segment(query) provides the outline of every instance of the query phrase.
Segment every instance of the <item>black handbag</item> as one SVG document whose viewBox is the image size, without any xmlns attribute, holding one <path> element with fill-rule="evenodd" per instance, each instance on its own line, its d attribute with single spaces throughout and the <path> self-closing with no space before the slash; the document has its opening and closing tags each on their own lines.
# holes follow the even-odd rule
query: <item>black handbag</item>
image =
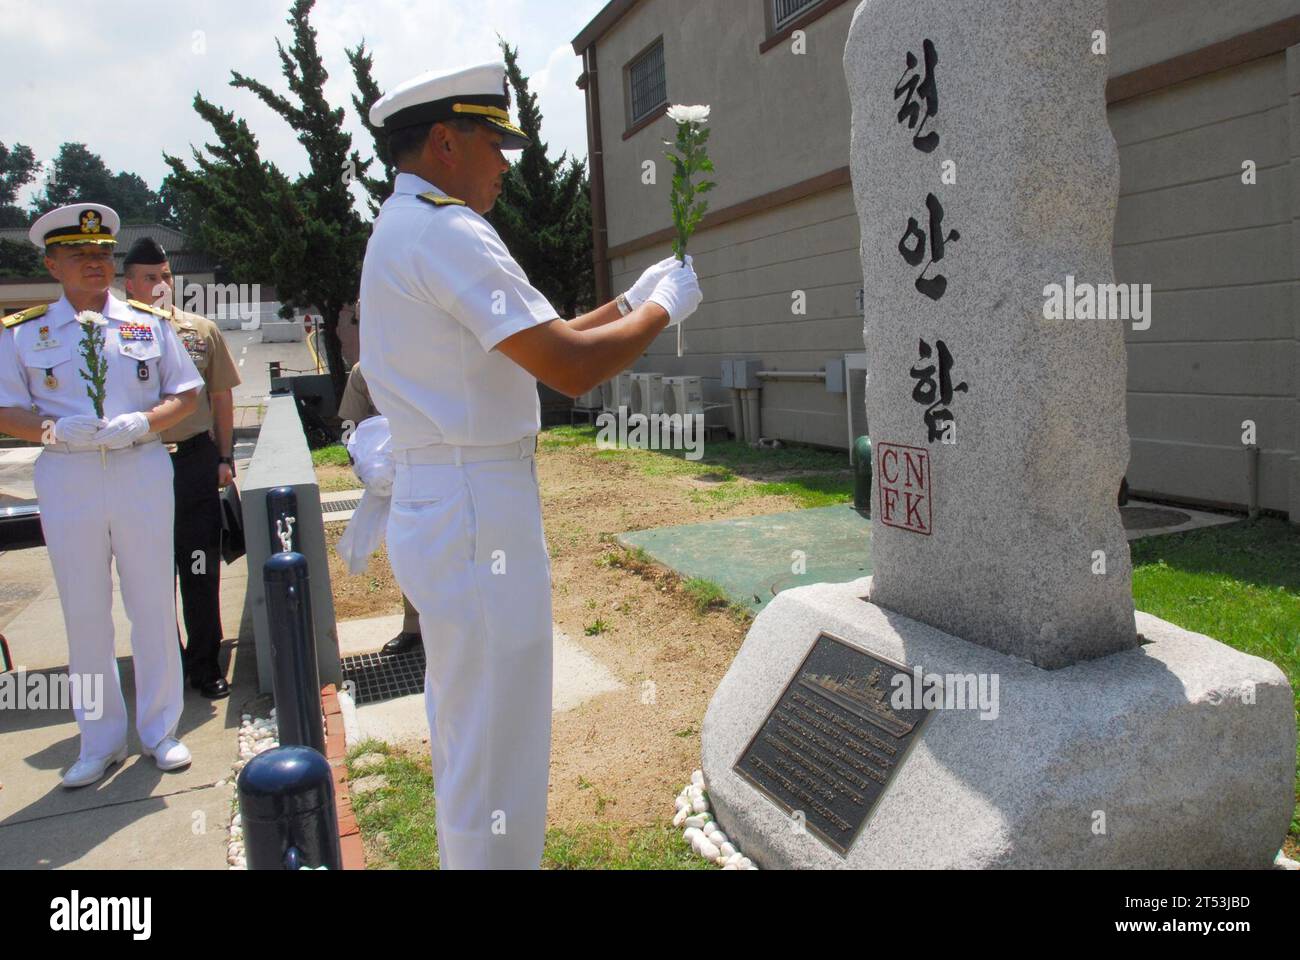
<svg viewBox="0 0 1300 960">
<path fill-rule="evenodd" d="M 223 560 L 228 564 L 232 564 L 246 554 L 246 544 L 242 513 L 242 505 L 236 484 L 232 482 L 222 489 L 220 497 L 222 518 L 222 528 L 221 551 Z"/>
</svg>

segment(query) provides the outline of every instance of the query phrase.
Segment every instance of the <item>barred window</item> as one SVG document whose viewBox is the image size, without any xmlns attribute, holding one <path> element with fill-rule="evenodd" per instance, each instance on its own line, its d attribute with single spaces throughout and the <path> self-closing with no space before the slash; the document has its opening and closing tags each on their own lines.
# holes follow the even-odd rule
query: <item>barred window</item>
<svg viewBox="0 0 1300 960">
<path fill-rule="evenodd" d="M 630 92 L 631 117 L 629 126 L 635 125 L 667 101 L 665 65 L 663 42 L 661 37 L 654 45 L 630 63 L 627 69 Z"/>
<path fill-rule="evenodd" d="M 771 0 L 773 7 L 773 30 L 778 31 L 782 29 L 811 7 L 816 6 L 822 0 Z"/>
</svg>

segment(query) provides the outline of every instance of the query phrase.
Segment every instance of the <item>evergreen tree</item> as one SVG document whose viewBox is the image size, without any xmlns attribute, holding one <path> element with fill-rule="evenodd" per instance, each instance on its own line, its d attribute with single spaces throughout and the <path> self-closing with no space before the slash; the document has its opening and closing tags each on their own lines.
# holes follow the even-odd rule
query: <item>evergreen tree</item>
<svg viewBox="0 0 1300 960">
<path fill-rule="evenodd" d="M 11 149 L 0 141 L 0 227 L 16 227 L 28 225 L 31 221 L 27 213 L 16 203 L 18 192 L 25 186 L 36 179 L 41 166 L 36 160 L 30 147 L 16 143 Z M 5 256 L 5 263 L 9 261 L 11 257 Z"/>
<path fill-rule="evenodd" d="M 563 316 L 572 317 L 594 306 L 594 283 L 589 186 L 584 162 L 563 155 L 551 162 L 541 135 L 542 115 L 517 62 L 517 49 L 500 40 L 518 113 L 518 124 L 532 140 L 504 178 L 502 194 L 487 217 L 533 284 Z"/>
<path fill-rule="evenodd" d="M 49 169 L 42 192 L 35 197 L 31 213 L 33 218 L 62 205 L 78 202 L 99 202 L 112 207 L 119 215 L 123 224 L 146 224 L 159 221 L 162 212 L 157 195 L 138 174 L 123 172 L 113 173 L 100 156 L 92 152 L 84 143 L 69 142 L 62 144 Z"/>
<path fill-rule="evenodd" d="M 372 125 L 369 118 L 370 109 L 382 94 L 372 76 L 373 59 L 362 40 L 356 48 L 345 50 L 352 69 L 358 92 L 351 99 L 363 125 L 371 135 L 377 159 L 384 166 L 383 178 L 366 176 L 359 178 L 369 197 L 372 215 L 377 215 L 380 207 L 391 193 L 396 172 L 387 148 L 387 139 L 380 130 Z"/>
<path fill-rule="evenodd" d="M 217 142 L 206 145 L 207 154 L 193 148 L 194 169 L 187 168 L 180 159 L 163 154 L 172 172 L 164 182 L 183 233 L 194 235 L 200 245 L 237 277 L 280 284 L 283 277 L 297 276 L 305 265 L 306 248 L 297 229 L 301 216 L 292 183 L 274 164 L 261 162 L 257 140 L 244 121 L 196 94 L 194 110 L 213 128 Z"/>
<path fill-rule="evenodd" d="M 188 171 L 180 161 L 167 157 L 179 186 L 191 192 L 208 214 L 202 231 L 212 251 L 231 266 L 273 283 L 287 309 L 315 307 L 322 315 L 325 352 L 337 397 L 342 395 L 348 372 L 344 365 L 337 327 L 341 310 L 358 298 L 361 265 L 370 227 L 355 212 L 349 183 L 365 176 L 370 165 L 351 149 L 351 137 L 343 129 L 344 110 L 331 108 L 322 91 L 328 79 L 309 18 L 315 0 L 295 0 L 287 21 L 294 35 L 288 50 L 277 40 L 282 69 L 291 97 L 282 96 L 260 82 L 232 70 L 231 86 L 251 91 L 293 128 L 308 157 L 308 171 L 290 185 L 276 166 L 259 161 L 256 141 L 244 122 L 196 97 L 195 107 L 218 135 L 218 145 L 207 145 L 213 159 L 204 161 L 196 154 L 197 171 Z M 242 241 L 248 248 L 242 254 L 236 249 Z"/>
</svg>

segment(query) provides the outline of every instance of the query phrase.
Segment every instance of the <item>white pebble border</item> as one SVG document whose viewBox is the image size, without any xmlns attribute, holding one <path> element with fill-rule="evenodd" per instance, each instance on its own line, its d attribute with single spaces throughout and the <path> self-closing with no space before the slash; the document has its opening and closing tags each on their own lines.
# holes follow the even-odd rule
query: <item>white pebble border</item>
<svg viewBox="0 0 1300 960">
<path fill-rule="evenodd" d="M 672 822 L 674 827 L 680 828 L 685 827 L 683 838 L 696 854 L 726 870 L 759 870 L 751 860 L 742 854 L 720 829 L 713 818 L 704 785 L 703 771 L 697 770 L 675 800 L 676 812 Z"/>
<path fill-rule="evenodd" d="M 250 759 L 279 745 L 277 724 L 275 718 L 276 711 L 272 708 L 270 718 L 254 718 L 249 714 L 242 714 L 239 735 L 239 759 L 234 763 L 231 784 L 235 783 L 239 774 Z M 227 861 L 231 870 L 248 870 L 242 828 L 242 819 L 238 805 L 237 792 L 232 801 L 232 818 Z"/>
</svg>

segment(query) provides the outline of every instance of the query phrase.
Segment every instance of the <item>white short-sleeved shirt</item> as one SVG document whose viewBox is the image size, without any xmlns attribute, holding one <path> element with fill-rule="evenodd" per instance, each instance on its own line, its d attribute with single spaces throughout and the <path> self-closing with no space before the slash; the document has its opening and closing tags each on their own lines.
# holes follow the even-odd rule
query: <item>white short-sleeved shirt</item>
<svg viewBox="0 0 1300 960">
<path fill-rule="evenodd" d="M 46 313 L 0 333 L 0 407 L 27 409 L 55 419 L 72 415 L 94 415 L 94 405 L 87 391 L 88 381 L 80 375 L 87 368 L 80 351 L 84 328 L 75 321 L 76 312 L 65 297 L 50 306 Z M 135 309 L 109 293 L 102 313 L 108 321 L 105 331 L 105 354 L 108 364 L 105 386 L 104 417 L 110 419 L 123 413 L 147 411 L 157 406 L 165 395 L 179 394 L 204 384 L 189 355 L 166 320 L 148 312 Z"/>
<path fill-rule="evenodd" d="M 395 452 L 437 444 L 480 446 L 508 444 L 540 430 L 540 411 L 535 377 L 493 348 L 515 333 L 559 318 L 557 312 L 531 284 L 490 223 L 464 205 L 436 206 L 417 197 L 422 193 L 447 194 L 415 174 L 398 174 L 393 195 L 382 206 L 367 248 L 361 280 L 361 367 L 375 407 L 389 420 Z"/>
</svg>

